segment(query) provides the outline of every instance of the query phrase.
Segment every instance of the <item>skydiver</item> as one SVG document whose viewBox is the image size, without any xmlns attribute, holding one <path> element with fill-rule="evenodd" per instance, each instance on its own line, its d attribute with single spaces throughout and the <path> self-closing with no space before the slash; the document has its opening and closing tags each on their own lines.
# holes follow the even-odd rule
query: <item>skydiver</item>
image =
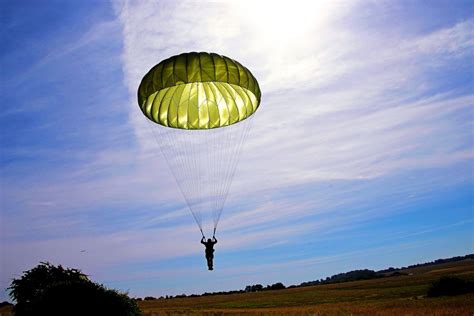
<svg viewBox="0 0 474 316">
<path fill-rule="evenodd" d="M 202 239 L 201 238 L 201 242 L 205 247 L 205 253 L 209 270 L 213 270 L 214 247 L 214 246 L 217 242 L 217 240 L 214 235 L 213 238 L 208 238 L 208 240 L 206 242 L 204 235 Z"/>
</svg>

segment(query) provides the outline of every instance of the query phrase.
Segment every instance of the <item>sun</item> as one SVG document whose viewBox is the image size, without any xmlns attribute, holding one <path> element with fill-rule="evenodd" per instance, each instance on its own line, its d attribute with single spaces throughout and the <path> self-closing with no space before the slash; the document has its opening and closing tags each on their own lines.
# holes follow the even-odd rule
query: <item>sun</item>
<svg viewBox="0 0 474 316">
<path fill-rule="evenodd" d="M 284 45 L 305 39 L 308 40 L 307 35 L 323 25 L 333 10 L 335 1 L 282 0 L 268 1 L 243 0 L 235 2 L 236 9 L 240 11 L 239 15 L 245 22 L 250 24 L 253 30 L 258 33 L 260 38 L 264 38 L 274 43 Z"/>
</svg>

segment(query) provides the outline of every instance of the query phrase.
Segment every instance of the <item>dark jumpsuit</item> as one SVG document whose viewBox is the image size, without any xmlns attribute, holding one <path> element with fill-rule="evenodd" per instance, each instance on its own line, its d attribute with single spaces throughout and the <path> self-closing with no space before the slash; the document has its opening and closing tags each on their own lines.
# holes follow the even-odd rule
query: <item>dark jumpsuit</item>
<svg viewBox="0 0 474 316">
<path fill-rule="evenodd" d="M 201 241 L 202 244 L 206 247 L 205 251 L 208 267 L 209 270 L 213 270 L 213 266 L 214 250 L 214 246 L 217 242 L 217 240 L 214 236 L 212 240 L 209 238 L 206 242 L 204 236 Z"/>
</svg>

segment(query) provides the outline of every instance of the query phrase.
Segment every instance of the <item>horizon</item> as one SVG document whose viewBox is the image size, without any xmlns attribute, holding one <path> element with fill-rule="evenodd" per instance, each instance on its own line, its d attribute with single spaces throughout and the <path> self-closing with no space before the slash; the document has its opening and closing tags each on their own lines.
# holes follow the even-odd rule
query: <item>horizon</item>
<svg viewBox="0 0 474 316">
<path fill-rule="evenodd" d="M 244 288 L 250 284 L 297 284 L 346 271 L 361 269 L 380 270 L 474 253 L 474 163 L 474 1 L 422 1 L 402 3 L 351 1 L 274 1 L 270 10 L 267 2 L 234 1 L 17 1 L 13 3 L 1 0 L 2 49 L 0 55 L 3 110 L 0 116 L 0 148 L 1 170 L 0 195 L 0 301 L 9 300 L 7 288 L 14 277 L 44 261 L 82 270 L 94 281 L 127 292 L 133 297 L 191 294 Z M 137 104 L 136 93 L 141 80 L 151 67 L 171 56 L 190 51 L 212 52 L 233 58 L 249 69 L 259 82 L 262 95 L 225 204 L 218 232 L 213 272 L 207 270 L 200 232 Z"/>
</svg>

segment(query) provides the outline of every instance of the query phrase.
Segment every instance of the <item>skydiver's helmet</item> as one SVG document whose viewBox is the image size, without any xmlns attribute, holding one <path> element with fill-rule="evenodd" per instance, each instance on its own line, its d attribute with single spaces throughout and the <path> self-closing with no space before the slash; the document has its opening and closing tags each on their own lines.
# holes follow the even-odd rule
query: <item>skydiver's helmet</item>
<svg viewBox="0 0 474 316">
<path fill-rule="evenodd" d="M 211 238 L 208 238 L 207 242 L 211 243 L 212 242 Z"/>
</svg>

